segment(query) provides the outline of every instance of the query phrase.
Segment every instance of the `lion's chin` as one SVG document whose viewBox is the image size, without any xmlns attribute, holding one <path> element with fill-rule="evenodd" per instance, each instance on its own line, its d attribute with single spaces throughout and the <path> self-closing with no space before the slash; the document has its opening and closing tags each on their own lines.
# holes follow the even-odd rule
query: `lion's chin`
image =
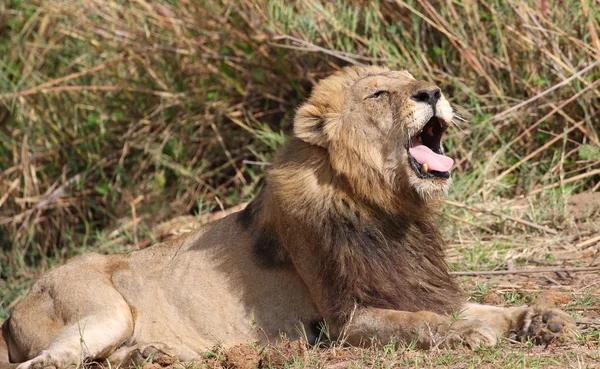
<svg viewBox="0 0 600 369">
<path fill-rule="evenodd" d="M 451 178 L 439 178 L 423 179 L 413 173 L 409 174 L 409 184 L 421 198 L 423 200 L 427 202 L 432 201 L 445 199 L 447 197 L 449 188 L 451 183 Z"/>
</svg>

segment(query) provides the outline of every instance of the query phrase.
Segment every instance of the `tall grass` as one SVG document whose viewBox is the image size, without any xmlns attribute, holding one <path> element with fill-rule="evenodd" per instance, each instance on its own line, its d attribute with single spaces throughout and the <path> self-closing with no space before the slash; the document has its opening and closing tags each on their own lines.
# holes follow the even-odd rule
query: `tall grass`
<svg viewBox="0 0 600 369">
<path fill-rule="evenodd" d="M 103 228 L 116 225 L 124 216 L 134 216 L 131 241 L 157 223 L 176 215 L 193 214 L 210 209 L 226 208 L 253 197 L 265 168 L 248 162 L 266 162 L 290 130 L 295 107 L 305 99 L 315 81 L 348 64 L 381 64 L 410 71 L 417 77 L 438 83 L 466 122 L 445 140 L 446 148 L 456 160 L 454 199 L 466 203 L 480 203 L 522 195 L 566 194 L 600 188 L 600 63 L 600 16 L 592 0 L 555 2 L 486 0 L 478 1 L 426 0 L 404 1 L 287 1 L 167 0 L 149 1 L 83 0 L 12 1 L 0 8 L 0 278 L 11 278 L 31 266 L 40 267 L 98 243 Z"/>
</svg>

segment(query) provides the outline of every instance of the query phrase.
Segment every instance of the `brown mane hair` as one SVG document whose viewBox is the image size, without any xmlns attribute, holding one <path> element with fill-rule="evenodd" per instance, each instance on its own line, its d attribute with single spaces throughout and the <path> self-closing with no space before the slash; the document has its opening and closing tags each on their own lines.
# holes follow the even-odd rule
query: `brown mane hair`
<svg viewBox="0 0 600 369">
<path fill-rule="evenodd" d="M 239 216 L 239 220 L 249 229 L 254 229 L 255 255 L 264 267 L 295 267 L 304 278 L 326 318 L 345 316 L 357 305 L 406 311 L 427 310 L 440 313 L 448 313 L 460 305 L 461 299 L 458 287 L 449 275 L 443 257 L 443 240 L 434 220 L 436 203 L 431 204 L 421 200 L 400 178 L 398 187 L 391 186 L 368 160 L 361 160 L 369 154 L 363 152 L 367 146 L 349 149 L 340 146 L 341 139 L 333 146 L 322 135 L 324 130 L 334 131 L 330 126 L 336 117 L 334 109 L 340 109 L 340 97 L 348 83 L 348 71 L 343 73 L 346 85 L 338 84 L 339 90 L 335 99 L 329 98 L 324 106 L 317 105 L 321 99 L 313 95 L 297 114 L 295 124 L 296 137 L 289 140 L 280 152 L 268 174 L 265 186 L 260 194 Z M 355 80 L 374 70 L 351 69 Z M 376 69 L 375 73 L 385 73 L 385 69 Z M 354 136 L 351 141 L 358 144 Z M 320 94 L 324 89 L 316 89 Z"/>
</svg>

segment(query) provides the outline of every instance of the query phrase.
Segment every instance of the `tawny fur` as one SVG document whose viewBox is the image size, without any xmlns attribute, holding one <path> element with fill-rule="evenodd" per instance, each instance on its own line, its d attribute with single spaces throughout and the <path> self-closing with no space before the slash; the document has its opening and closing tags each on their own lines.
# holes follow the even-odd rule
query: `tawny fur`
<svg viewBox="0 0 600 369">
<path fill-rule="evenodd" d="M 452 109 L 443 95 L 434 106 L 413 99 L 416 92 L 438 88 L 430 83 L 416 80 L 408 73 L 376 67 L 348 67 L 317 84 L 309 100 L 298 109 L 294 125 L 295 137 L 288 141 L 277 156 L 260 194 L 246 209 L 175 240 L 128 254 L 103 256 L 94 254 L 79 257 L 42 277 L 4 323 L 0 352 L 0 368 L 13 367 L 20 362 L 19 369 L 66 366 L 83 360 L 108 358 L 112 363 L 128 362 L 134 352 L 160 351 L 186 361 L 197 357 L 205 350 L 217 344 L 227 346 L 250 341 L 270 342 L 281 337 L 314 339 L 319 334 L 318 327 L 325 323 L 334 338 L 339 336 L 355 345 L 396 338 L 401 342 L 414 342 L 420 347 L 465 345 L 495 345 L 499 336 L 512 332 L 521 336 L 540 336 L 545 340 L 573 328 L 572 318 L 558 310 L 545 305 L 507 309 L 465 303 L 454 281 L 449 276 L 443 258 L 443 242 L 434 218 L 451 181 L 441 178 L 420 179 L 407 163 L 407 142 L 434 115 L 447 124 L 452 118 Z M 464 319 L 454 322 L 448 315 L 454 311 Z M 531 324 L 542 317 L 544 323 Z"/>
</svg>

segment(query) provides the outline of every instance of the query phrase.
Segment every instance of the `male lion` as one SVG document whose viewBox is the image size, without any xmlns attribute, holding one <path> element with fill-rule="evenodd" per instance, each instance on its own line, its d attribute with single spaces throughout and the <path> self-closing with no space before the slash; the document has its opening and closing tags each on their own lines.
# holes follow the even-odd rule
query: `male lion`
<svg viewBox="0 0 600 369">
<path fill-rule="evenodd" d="M 62 367 L 90 359 L 107 359 L 114 364 L 138 357 L 169 355 L 184 361 L 195 358 L 215 344 L 227 346 L 250 341 L 276 340 L 283 334 L 292 339 L 305 335 L 314 340 L 322 323 L 326 324 L 333 337 L 343 336 L 347 343 L 358 345 L 388 341 L 392 338 L 421 347 L 495 345 L 499 336 L 510 333 L 546 342 L 575 329 L 573 318 L 544 302 L 530 307 L 502 308 L 465 303 L 443 260 L 443 242 L 433 217 L 450 184 L 451 159 L 442 154 L 440 138 L 454 117 L 452 109 L 436 85 L 414 79 L 409 73 L 372 66 L 345 68 L 317 84 L 309 100 L 296 112 L 293 137 L 284 145 L 269 171 L 263 190 L 247 208 L 180 238 L 139 251 L 121 255 L 86 254 L 43 276 L 2 326 L 1 367 L 35 368 Z M 450 317 L 453 312 L 460 315 L 460 320 Z"/>
</svg>

